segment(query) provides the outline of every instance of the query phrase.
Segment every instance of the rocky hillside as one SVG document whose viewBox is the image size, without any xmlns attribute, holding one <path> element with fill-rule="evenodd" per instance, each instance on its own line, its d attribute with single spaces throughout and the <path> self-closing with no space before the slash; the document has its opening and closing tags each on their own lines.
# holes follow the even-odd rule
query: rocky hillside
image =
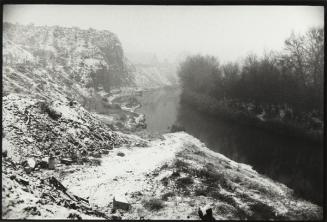
<svg viewBox="0 0 327 222">
<path fill-rule="evenodd" d="M 123 145 L 136 146 L 145 146 L 145 142 L 139 138 L 113 131 L 93 114 L 90 113 L 77 103 L 69 100 L 41 100 L 30 95 L 13 94 L 3 97 L 2 124 L 3 128 L 2 141 L 2 179 L 3 183 L 2 192 L 2 218 L 55 218 L 59 219 L 70 218 L 110 218 L 110 216 L 99 212 L 89 205 L 87 200 L 69 192 L 60 182 L 62 178 L 79 169 L 81 165 L 92 166 L 101 164 L 101 156 L 109 154 L 114 149 Z"/>
<path fill-rule="evenodd" d="M 108 31 L 99 31 L 92 29 L 84 30 L 77 28 L 67 28 L 55 26 L 44 26 L 24 25 L 4 23 L 3 30 L 3 94 L 5 95 L 11 92 L 30 94 L 35 94 L 42 97 L 59 97 L 63 95 L 77 99 L 81 101 L 86 98 L 92 96 L 93 91 L 103 90 L 108 91 L 114 86 L 116 87 L 125 86 L 133 83 L 133 79 L 127 70 L 126 61 L 120 41 L 116 35 Z"/>
<path fill-rule="evenodd" d="M 101 31 L 92 29 L 84 30 L 76 27 L 70 28 L 55 26 L 44 26 L 24 25 L 4 23 L 3 28 L 3 94 L 7 95 L 11 92 L 20 93 L 26 93 L 38 95 L 42 97 L 60 97 L 60 95 L 68 96 L 84 103 L 89 98 L 99 91 L 103 91 L 110 92 L 111 89 L 127 86 L 145 88 L 156 88 L 178 84 L 178 80 L 176 72 L 176 65 L 168 63 L 155 63 L 148 64 L 146 60 L 141 64 L 134 64 L 125 57 L 122 46 L 117 36 L 112 32 L 103 30 Z"/>
</svg>

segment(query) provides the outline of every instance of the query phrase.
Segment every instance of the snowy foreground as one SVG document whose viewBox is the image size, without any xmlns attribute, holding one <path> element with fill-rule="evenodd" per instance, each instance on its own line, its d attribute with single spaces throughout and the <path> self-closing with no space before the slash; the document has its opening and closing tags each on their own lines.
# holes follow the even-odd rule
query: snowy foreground
<svg viewBox="0 0 327 222">
<path fill-rule="evenodd" d="M 247 165 L 235 162 L 218 153 L 213 152 L 197 139 L 184 132 L 165 134 L 160 138 L 146 141 L 138 136 L 111 131 L 96 115 L 88 112 L 80 106 L 69 101 L 53 102 L 46 105 L 40 105 L 40 101 L 25 96 L 11 95 L 3 98 L 3 123 L 5 135 L 3 139 L 2 172 L 3 183 L 2 192 L 2 217 L 8 219 L 64 219 L 68 218 L 79 219 L 199 219 L 197 212 L 199 207 L 203 208 L 212 207 L 215 219 L 289 219 L 312 220 L 322 218 L 322 209 L 318 206 L 294 196 L 292 190 L 259 174 Z M 56 168 L 53 170 L 38 166 L 32 162 L 39 162 L 55 152 Z M 129 210 L 113 209 L 113 198 L 129 205 Z M 51 141 L 49 145 L 45 141 Z"/>
<path fill-rule="evenodd" d="M 319 207 L 304 201 L 297 200 L 292 197 L 292 191 L 286 187 L 260 175 L 249 166 L 235 162 L 218 153 L 213 152 L 204 146 L 200 141 L 185 133 L 165 134 L 163 139 L 150 142 L 148 147 L 121 148 L 113 151 L 113 156 L 103 157 L 103 163 L 101 167 L 86 168 L 72 174 L 62 182 L 74 193 L 89 200 L 91 205 L 97 206 L 101 211 L 109 213 L 111 209 L 111 203 L 114 196 L 122 198 L 132 204 L 132 209 L 127 212 L 122 211 L 116 214 L 126 219 L 136 219 L 141 218 L 150 219 L 199 219 L 197 212 L 198 208 L 212 207 L 216 219 L 241 219 L 245 218 L 256 219 L 272 218 L 279 219 L 292 219 L 319 218 Z M 146 205 L 147 201 L 156 200 L 163 200 L 162 208 L 155 210 Z M 122 152 L 126 155 L 122 158 L 116 154 Z"/>
</svg>

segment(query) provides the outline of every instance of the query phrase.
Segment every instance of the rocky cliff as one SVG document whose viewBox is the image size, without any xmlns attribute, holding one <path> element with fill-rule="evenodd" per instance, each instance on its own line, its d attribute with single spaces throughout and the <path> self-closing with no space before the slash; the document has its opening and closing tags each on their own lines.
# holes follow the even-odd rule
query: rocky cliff
<svg viewBox="0 0 327 222">
<path fill-rule="evenodd" d="M 67 28 L 55 26 L 45 26 L 23 25 L 4 23 L 3 30 L 3 92 L 5 95 L 11 92 L 21 93 L 35 94 L 40 96 L 57 97 L 64 95 L 77 99 L 80 101 L 90 96 L 94 91 L 103 90 L 108 91 L 113 87 L 117 87 L 129 85 L 133 83 L 133 77 L 127 72 L 126 61 L 121 44 L 118 38 L 114 33 L 107 31 L 99 31 L 92 29 L 84 30 L 77 28 Z"/>
<path fill-rule="evenodd" d="M 24 25 L 4 23 L 3 30 L 3 84 L 4 82 L 3 93 L 6 95 L 11 92 L 35 94 L 40 96 L 59 97 L 63 95 L 71 97 L 83 103 L 95 93 L 101 91 L 111 92 L 110 89 L 124 87 L 155 88 L 177 85 L 178 81 L 176 69 L 177 65 L 168 63 L 160 63 L 158 62 L 150 64 L 146 61 L 134 64 L 126 58 L 121 44 L 117 36 L 112 32 L 103 30 L 101 31 L 92 29 L 84 30 L 76 27 L 70 28 L 55 26 L 44 26 Z"/>
</svg>

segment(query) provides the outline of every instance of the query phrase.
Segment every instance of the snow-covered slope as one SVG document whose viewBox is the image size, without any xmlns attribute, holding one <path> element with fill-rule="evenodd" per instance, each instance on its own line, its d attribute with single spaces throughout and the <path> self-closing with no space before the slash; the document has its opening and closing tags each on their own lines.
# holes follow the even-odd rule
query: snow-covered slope
<svg viewBox="0 0 327 222">
<path fill-rule="evenodd" d="M 261 175 L 252 169 L 251 166 L 235 162 L 220 154 L 212 151 L 197 139 L 183 132 L 165 134 L 161 140 L 154 140 L 148 143 L 148 147 L 124 147 L 114 151 L 113 155 L 104 158 L 104 164 L 95 169 L 85 168 L 66 177 L 63 182 L 71 192 L 89 199 L 91 206 L 97 206 L 99 211 L 109 214 L 113 197 L 122 196 L 133 206 L 128 212 L 122 211 L 115 212 L 124 219 L 169 219 L 196 220 L 200 219 L 197 213 L 199 207 L 212 207 L 215 219 L 220 220 L 315 220 L 322 218 L 322 208 L 313 204 L 295 197 L 292 190 Z M 124 153 L 124 157 L 117 155 L 120 151 Z"/>
</svg>

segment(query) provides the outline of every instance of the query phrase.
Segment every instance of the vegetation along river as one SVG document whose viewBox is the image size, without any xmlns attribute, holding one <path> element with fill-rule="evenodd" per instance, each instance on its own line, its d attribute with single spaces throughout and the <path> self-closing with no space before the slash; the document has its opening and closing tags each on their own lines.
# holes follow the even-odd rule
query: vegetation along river
<svg viewBox="0 0 327 222">
<path fill-rule="evenodd" d="M 169 128 L 174 124 L 184 127 L 186 132 L 201 140 L 211 149 L 224 155 L 238 162 L 249 164 L 260 173 L 265 175 L 292 188 L 297 195 L 303 198 L 314 202 L 321 205 L 323 198 L 323 163 L 323 146 L 296 139 L 284 137 L 268 132 L 259 129 L 233 123 L 212 117 L 197 111 L 191 106 L 184 104 L 180 104 L 181 89 L 159 89 L 145 92 L 138 98 L 143 106 L 137 111 L 146 114 L 147 131 L 153 134 L 169 132 Z"/>
</svg>

